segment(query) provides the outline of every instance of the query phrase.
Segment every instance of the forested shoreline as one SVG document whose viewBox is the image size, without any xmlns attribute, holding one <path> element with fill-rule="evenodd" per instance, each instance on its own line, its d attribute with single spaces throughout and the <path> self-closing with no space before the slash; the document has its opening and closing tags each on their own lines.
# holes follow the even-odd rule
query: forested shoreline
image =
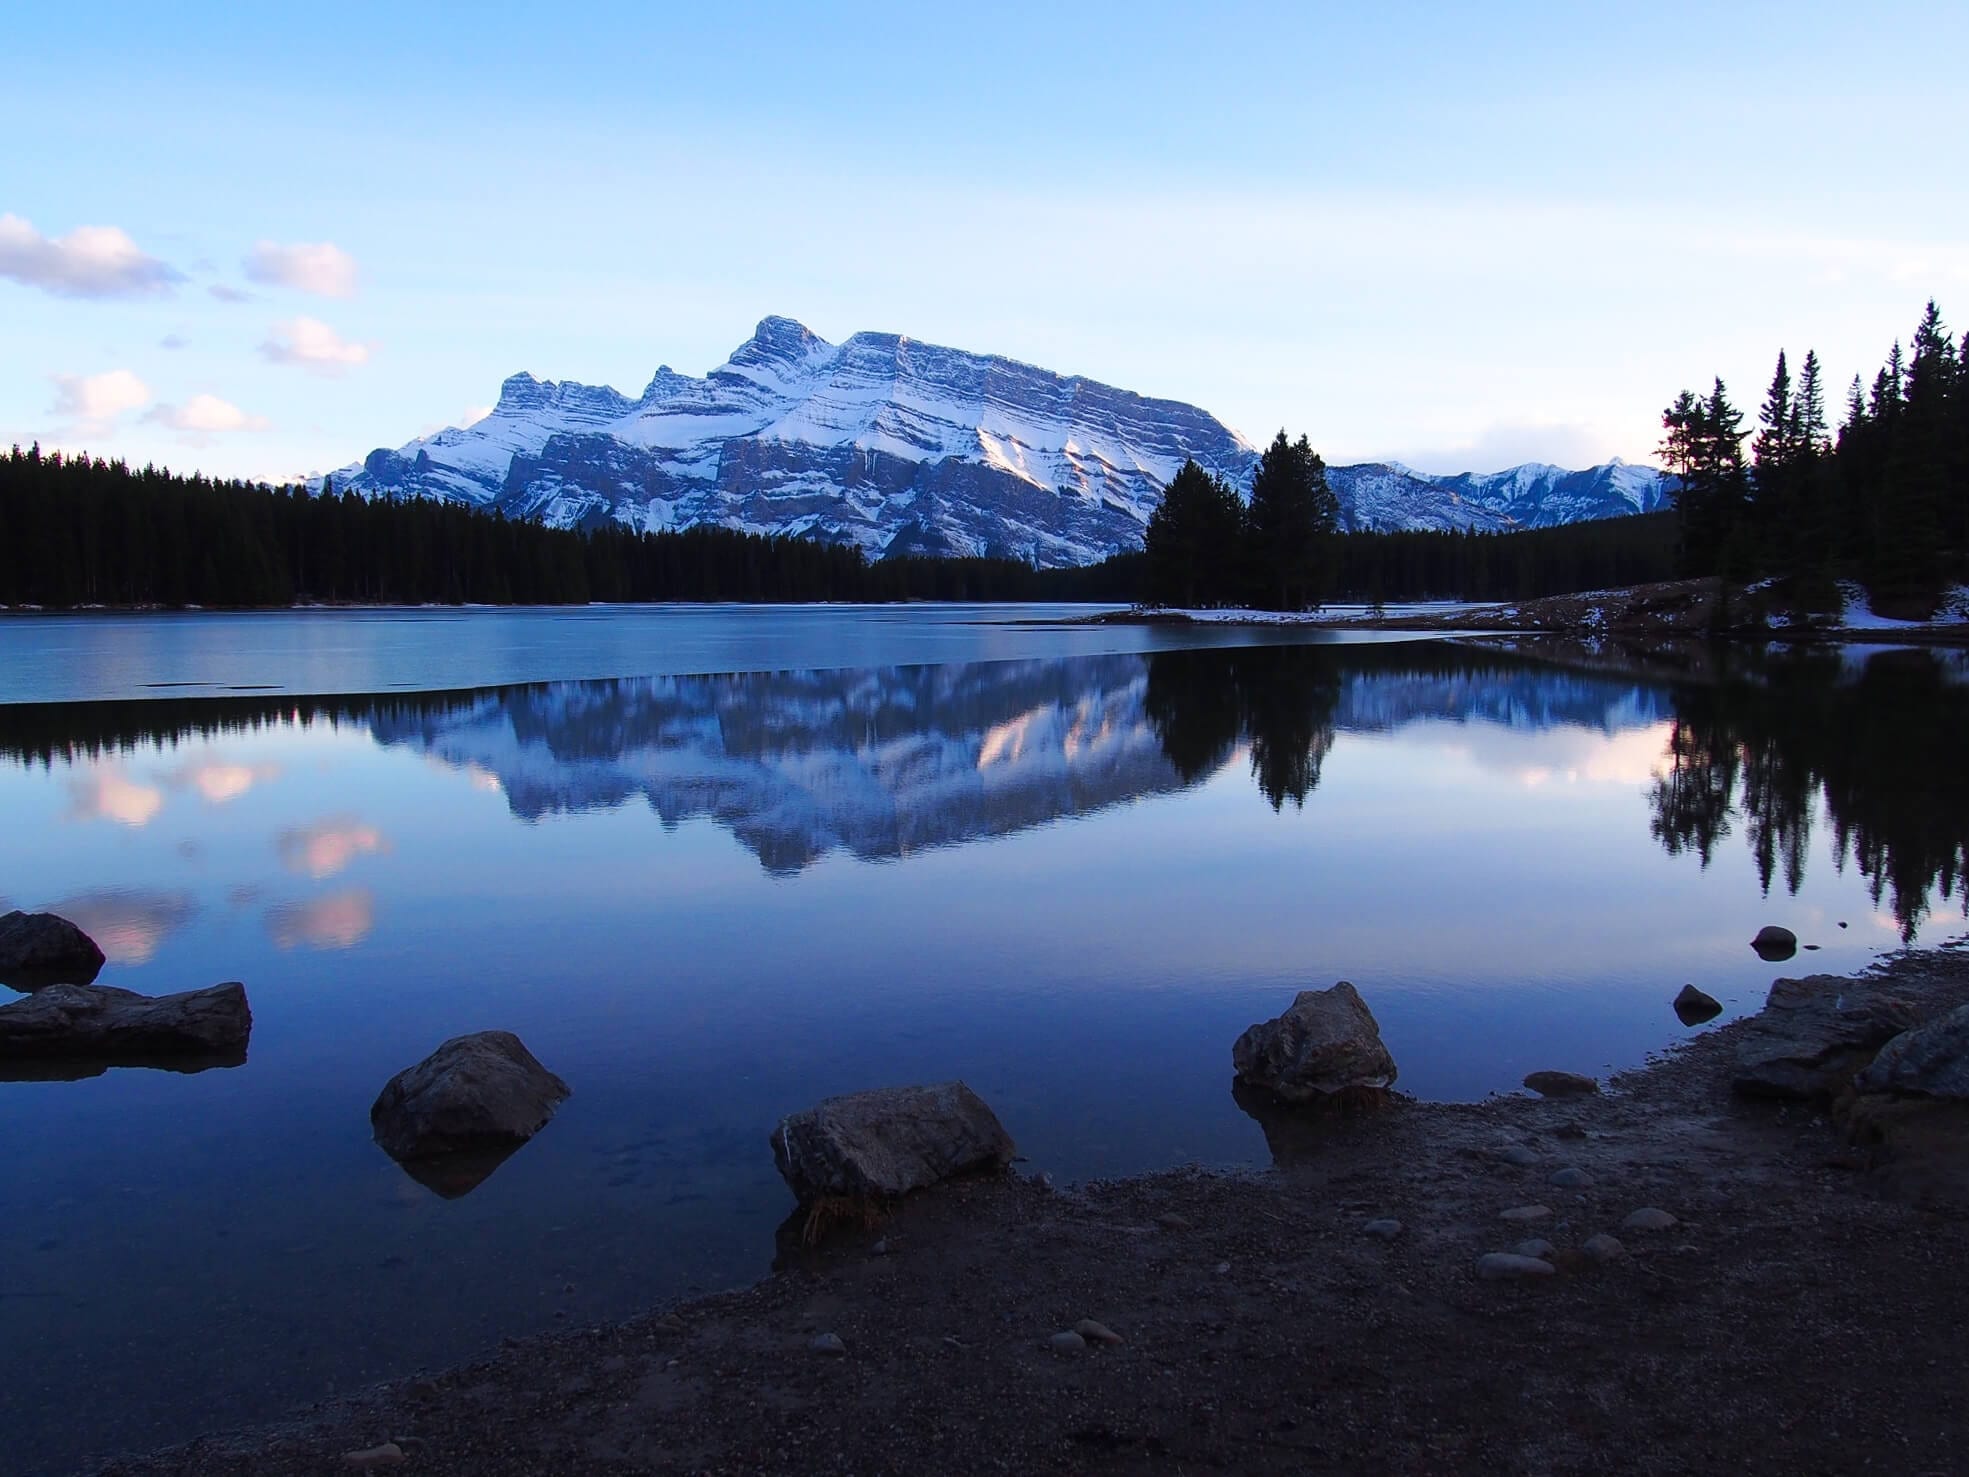
<svg viewBox="0 0 1969 1477">
<path fill-rule="evenodd" d="M 1146 529 L 1145 548 L 1081 568 L 1039 569 L 1012 558 L 869 557 L 856 546 L 708 527 L 644 534 L 616 524 L 567 531 L 455 504 L 219 480 L 16 446 L 0 463 L 0 607 L 259 607 L 319 604 L 575 604 L 595 602 L 1072 601 L 1305 609 L 1333 601 L 1518 600 L 1697 576 L 1773 581 L 1783 601 L 1802 611 L 1836 607 L 1838 580 L 1859 581 L 1884 613 L 1926 617 L 1951 582 L 1969 579 L 1969 333 L 1956 346 L 1931 300 L 1906 353 L 1897 341 L 1869 389 L 1855 376 L 1839 430 L 1830 429 L 1818 356 L 1807 352 L 1795 381 L 1782 351 L 1753 435 L 1720 378 L 1706 394 L 1685 391 L 1664 411 L 1661 453 L 1680 485 L 1672 511 L 1501 533 L 1343 532 L 1323 461 L 1307 442 L 1279 435 L 1262 456 L 1248 497 L 1189 462 L 1172 479 Z"/>
<path fill-rule="evenodd" d="M 679 601 L 1037 601 L 1133 603 L 1153 598 L 1147 554 L 1129 551 L 1084 568 L 1038 569 L 1013 559 L 907 557 L 872 560 L 854 547 L 707 527 L 645 535 L 624 529 L 558 530 L 458 505 L 232 482 L 18 447 L 0 461 L 0 606 L 46 608 L 280 607 L 295 604 L 553 604 Z M 1667 515 L 1642 515 L 1502 535 L 1414 532 L 1345 534 L 1329 548 L 1334 598 L 1359 600 L 1516 599 L 1667 578 L 1674 569 L 1674 531 Z"/>
</svg>

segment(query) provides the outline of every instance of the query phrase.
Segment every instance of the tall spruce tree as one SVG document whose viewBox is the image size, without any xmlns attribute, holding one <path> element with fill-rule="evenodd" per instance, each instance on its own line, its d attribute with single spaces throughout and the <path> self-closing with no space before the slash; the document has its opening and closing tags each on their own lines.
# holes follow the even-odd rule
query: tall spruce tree
<svg viewBox="0 0 1969 1477">
<path fill-rule="evenodd" d="M 1337 531 L 1339 505 L 1327 482 L 1325 464 L 1303 435 L 1293 443 L 1281 429 L 1262 457 L 1253 477 L 1246 527 L 1252 603 L 1260 608 L 1297 611 L 1322 602 L 1330 581 L 1331 545 Z"/>
<path fill-rule="evenodd" d="M 1759 415 L 1759 429 L 1753 444 L 1753 501 L 1754 525 L 1761 561 L 1770 567 L 1790 569 L 1796 540 L 1799 509 L 1800 430 L 1786 354 L 1780 349 L 1773 378 Z"/>
<path fill-rule="evenodd" d="M 1147 598 L 1156 603 L 1184 607 L 1227 604 L 1237 598 L 1241 582 L 1245 508 L 1231 485 L 1208 473 L 1193 461 L 1186 461 L 1167 486 L 1146 528 Z"/>
<path fill-rule="evenodd" d="M 1681 481 L 1675 498 L 1681 547 L 1679 561 L 1684 574 L 1737 576 L 1748 561 L 1748 532 L 1745 517 L 1748 489 L 1742 454 L 1742 413 L 1730 401 L 1720 376 L 1706 398 L 1685 390 L 1663 413 L 1664 438 L 1659 451 Z"/>
</svg>

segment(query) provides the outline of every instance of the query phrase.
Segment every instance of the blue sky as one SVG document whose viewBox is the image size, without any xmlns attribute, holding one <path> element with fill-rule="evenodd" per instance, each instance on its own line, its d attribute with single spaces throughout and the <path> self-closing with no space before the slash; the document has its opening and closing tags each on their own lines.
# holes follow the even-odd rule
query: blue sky
<svg viewBox="0 0 1969 1477">
<path fill-rule="evenodd" d="M 698 374 L 722 361 L 765 313 L 791 314 L 830 339 L 873 328 L 1010 356 L 1202 405 L 1257 439 L 1285 425 L 1341 462 L 1390 455 L 1434 471 L 1652 456 L 1662 404 L 1717 372 L 1754 406 L 1778 347 L 1817 347 L 1835 384 L 1873 369 L 1933 294 L 1954 326 L 1969 324 L 1969 163 L 1956 60 L 1969 52 L 1969 8 L 1928 5 L 1543 6 L 699 5 L 221 7 L 28 7 L 8 20 L 15 65 L 0 104 L 0 437 L 263 478 L 329 468 L 473 414 L 515 369 L 639 391 L 659 362 Z"/>
</svg>

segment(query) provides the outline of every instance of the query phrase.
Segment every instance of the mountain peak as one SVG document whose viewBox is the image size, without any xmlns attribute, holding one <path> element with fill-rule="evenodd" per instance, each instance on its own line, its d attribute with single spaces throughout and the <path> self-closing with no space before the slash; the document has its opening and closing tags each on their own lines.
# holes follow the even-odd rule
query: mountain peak
<svg viewBox="0 0 1969 1477">
<path fill-rule="evenodd" d="M 542 381 L 529 372 L 522 371 L 508 377 L 503 381 L 496 406 L 496 410 L 511 411 L 535 408 L 548 403 L 552 399 L 553 382 Z"/>
<path fill-rule="evenodd" d="M 517 373 L 502 384 L 496 417 L 371 455 L 334 474 L 336 486 L 367 495 L 421 495 L 490 508 L 564 527 L 607 522 L 647 531 L 709 524 L 851 542 L 873 556 L 906 551 L 1010 555 L 1045 565 L 1087 563 L 1140 543 L 1166 483 L 1188 458 L 1244 489 L 1258 460 L 1258 451 L 1208 411 L 998 356 L 945 347 L 895 333 L 858 333 L 836 346 L 788 316 L 765 316 L 727 363 L 698 378 L 661 365 L 636 400 L 603 386 Z M 1662 504 L 1664 477 L 1644 467 L 1565 472 L 1531 465 L 1512 474 L 1426 476 L 1396 465 L 1328 469 L 1346 527 L 1490 530 L 1645 511 Z"/>
<path fill-rule="evenodd" d="M 733 354 L 730 362 L 734 364 L 800 361 L 833 347 L 795 319 L 778 315 L 769 315 L 758 322 L 751 337 Z"/>
</svg>

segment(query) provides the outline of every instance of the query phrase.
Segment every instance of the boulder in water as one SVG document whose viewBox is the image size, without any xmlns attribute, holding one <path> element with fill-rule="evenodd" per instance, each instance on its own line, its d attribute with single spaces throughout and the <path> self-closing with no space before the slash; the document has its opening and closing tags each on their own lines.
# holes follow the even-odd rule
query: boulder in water
<svg viewBox="0 0 1969 1477">
<path fill-rule="evenodd" d="M 1798 950 L 1797 936 L 1790 930 L 1781 926 L 1767 925 L 1759 930 L 1751 945 L 1760 957 L 1768 962 L 1780 962 L 1792 958 Z"/>
<path fill-rule="evenodd" d="M 29 913 L 17 910 L 0 914 L 0 981 L 29 988 L 58 983 L 85 985 L 93 981 L 104 963 L 104 952 L 83 930 L 68 920 L 52 913 Z"/>
<path fill-rule="evenodd" d="M 1673 1008 L 1679 1020 L 1686 1025 L 1698 1025 L 1713 1019 L 1721 1013 L 1723 1008 L 1718 1000 L 1690 984 L 1686 984 L 1673 1000 Z"/>
<path fill-rule="evenodd" d="M 112 1065 L 140 1065 L 177 1058 L 242 1058 L 251 1030 L 251 1015 L 242 983 L 232 982 L 157 998 L 115 988 L 66 984 L 49 985 L 0 1008 L 0 1062 L 82 1059 Z"/>
<path fill-rule="evenodd" d="M 542 1065 L 512 1032 L 486 1031 L 449 1039 L 422 1061 L 391 1078 L 370 1109 L 377 1144 L 401 1162 L 522 1143 L 543 1127 L 571 1091 L 565 1082 Z"/>
<path fill-rule="evenodd" d="M 1376 1020 L 1352 983 L 1343 980 L 1325 991 L 1301 991 L 1284 1015 L 1249 1027 L 1233 1045 L 1233 1063 L 1238 1079 L 1285 1102 L 1312 1104 L 1365 1094 L 1382 1097 L 1397 1078 L 1397 1066 L 1382 1041 Z"/>
</svg>

